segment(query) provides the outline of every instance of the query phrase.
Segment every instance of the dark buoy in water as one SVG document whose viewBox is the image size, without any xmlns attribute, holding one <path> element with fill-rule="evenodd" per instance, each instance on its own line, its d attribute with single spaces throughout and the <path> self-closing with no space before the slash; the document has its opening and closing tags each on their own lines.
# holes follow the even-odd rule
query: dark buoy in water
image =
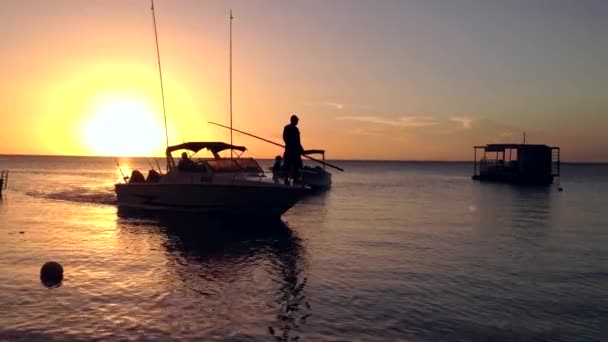
<svg viewBox="0 0 608 342">
<path fill-rule="evenodd" d="M 562 192 L 563 190 L 562 186 L 561 188 L 560 186 L 558 189 L 559 192 Z"/>
<path fill-rule="evenodd" d="M 63 278 L 63 268 L 58 262 L 50 261 L 45 263 L 42 267 L 40 271 L 40 278 L 42 283 L 47 287 L 55 287 L 59 286 Z"/>
</svg>

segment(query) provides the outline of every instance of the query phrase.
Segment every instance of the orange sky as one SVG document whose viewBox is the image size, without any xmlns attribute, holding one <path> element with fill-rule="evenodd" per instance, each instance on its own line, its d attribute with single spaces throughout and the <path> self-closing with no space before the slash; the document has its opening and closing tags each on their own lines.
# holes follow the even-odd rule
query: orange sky
<svg viewBox="0 0 608 342">
<path fill-rule="evenodd" d="M 170 144 L 189 140 L 229 140 L 226 130 L 206 124 L 207 120 L 228 124 L 228 10 L 234 9 L 234 127 L 281 142 L 281 131 L 293 111 L 301 118 L 300 126 L 304 148 L 326 148 L 329 158 L 354 159 L 470 160 L 473 146 L 492 142 L 519 142 L 524 130 L 530 142 L 561 146 L 563 159 L 575 161 L 608 161 L 608 95 L 608 73 L 603 63 L 608 59 L 608 25 L 604 19 L 608 6 L 598 3 L 542 2 L 542 6 L 521 1 L 448 4 L 441 1 L 346 1 L 324 2 L 241 1 L 219 2 L 155 0 L 165 89 Z M 165 140 L 153 28 L 149 0 L 127 1 L 12 0 L 4 3 L 0 16 L 3 47 L 0 54 L 2 124 L 0 128 L 0 154 L 119 155 L 162 155 Z M 279 148 L 236 134 L 234 143 L 247 145 L 250 155 L 268 158 L 280 153 Z"/>
</svg>

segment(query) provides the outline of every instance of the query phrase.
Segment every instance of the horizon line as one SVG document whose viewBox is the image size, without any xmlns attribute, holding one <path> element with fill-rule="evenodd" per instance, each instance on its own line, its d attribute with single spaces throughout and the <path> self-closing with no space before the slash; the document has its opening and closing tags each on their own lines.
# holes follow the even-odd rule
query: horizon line
<svg viewBox="0 0 608 342">
<path fill-rule="evenodd" d="M 330 158 L 325 161 L 365 162 L 400 162 L 423 163 L 472 163 L 474 160 L 451 160 L 429 159 L 364 159 Z M 85 158 L 165 158 L 165 156 L 120 156 L 98 155 L 72 155 L 50 154 L 14 154 L 0 153 L 0 157 L 62 157 Z M 608 160 L 604 161 L 563 161 L 562 159 L 561 164 L 608 164 Z M 273 160 L 275 157 L 268 157 L 266 158 L 253 158 L 257 160 Z"/>
</svg>

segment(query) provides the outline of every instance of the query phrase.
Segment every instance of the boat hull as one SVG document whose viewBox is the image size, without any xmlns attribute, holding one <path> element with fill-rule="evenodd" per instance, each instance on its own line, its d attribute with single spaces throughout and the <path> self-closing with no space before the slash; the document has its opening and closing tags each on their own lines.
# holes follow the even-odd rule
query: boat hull
<svg viewBox="0 0 608 342">
<path fill-rule="evenodd" d="M 483 182 L 506 183 L 511 184 L 522 185 L 545 186 L 550 186 L 553 182 L 553 176 L 539 177 L 526 177 L 522 175 L 514 173 L 483 173 L 481 174 L 472 176 L 472 179 Z"/>
<path fill-rule="evenodd" d="M 316 190 L 326 190 L 331 188 L 332 182 L 332 174 L 320 168 L 316 167 L 315 168 L 309 167 L 304 167 L 301 171 L 302 179 L 302 183 Z"/>
<path fill-rule="evenodd" d="M 144 210 L 189 212 L 257 217 L 279 217 L 292 207 L 305 193 L 305 189 L 297 187 L 273 186 L 221 184 L 162 184 L 135 183 L 131 184 L 115 184 L 118 207 Z"/>
</svg>

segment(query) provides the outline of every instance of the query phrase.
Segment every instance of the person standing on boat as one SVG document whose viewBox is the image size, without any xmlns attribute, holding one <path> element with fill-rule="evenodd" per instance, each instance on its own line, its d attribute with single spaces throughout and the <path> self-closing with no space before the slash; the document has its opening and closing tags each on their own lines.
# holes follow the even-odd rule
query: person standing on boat
<svg viewBox="0 0 608 342">
<path fill-rule="evenodd" d="M 300 179 L 300 170 L 303 166 L 302 155 L 303 150 L 300 139 L 300 132 L 297 127 L 299 119 L 295 114 L 290 117 L 290 123 L 284 127 L 283 136 L 283 140 L 285 144 L 284 161 L 284 168 L 286 172 L 285 182 L 288 183 L 290 177 L 295 183 L 299 183 Z"/>
</svg>

